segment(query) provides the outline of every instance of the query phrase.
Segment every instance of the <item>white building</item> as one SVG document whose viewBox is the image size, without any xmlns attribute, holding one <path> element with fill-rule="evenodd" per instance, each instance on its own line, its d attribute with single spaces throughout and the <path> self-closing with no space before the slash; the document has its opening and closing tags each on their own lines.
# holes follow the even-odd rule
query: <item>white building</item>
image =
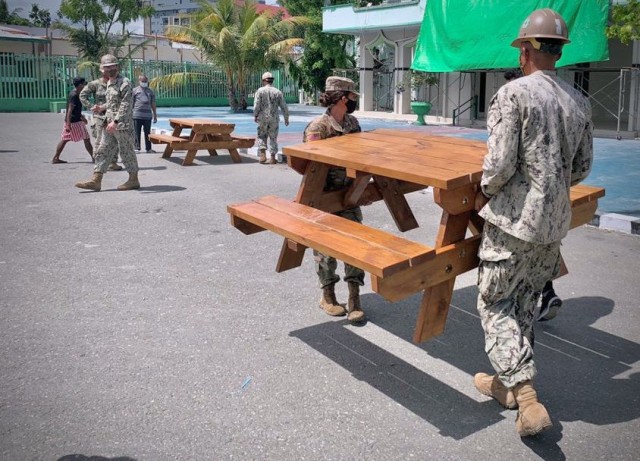
<svg viewBox="0 0 640 461">
<path fill-rule="evenodd" d="M 196 11 L 200 8 L 198 4 L 195 0 L 150 0 L 149 4 L 155 9 L 155 13 L 150 18 L 146 18 L 144 22 L 144 33 L 148 35 L 164 35 L 165 28 L 170 25 L 189 25 L 190 21 L 189 15 Z"/>
<path fill-rule="evenodd" d="M 196 12 L 200 7 L 196 0 L 146 0 L 144 1 L 154 8 L 155 12 L 151 17 L 144 20 L 144 35 L 163 35 L 167 26 L 188 26 L 190 23 L 190 15 Z M 257 0 L 256 10 L 258 13 L 269 12 L 274 13 L 282 11 L 287 15 L 284 9 L 278 6 L 270 5 L 266 5 L 264 0 Z M 215 0 L 210 1 L 215 4 Z"/>
<path fill-rule="evenodd" d="M 361 97 L 360 110 L 391 112 L 398 114 L 409 114 L 412 91 L 401 91 L 412 62 L 419 33 L 428 0 L 361 0 L 347 3 L 343 0 L 328 0 L 323 10 L 323 32 L 354 36 L 359 58 L 358 68 L 342 70 L 346 76 L 355 76 L 359 79 Z M 640 129 L 640 43 L 636 41 L 627 47 L 614 39 L 609 44 L 610 60 L 561 69 L 560 75 L 582 87 L 591 97 L 596 128 L 607 130 L 622 136 L 637 136 Z M 427 121 L 443 123 L 482 124 L 490 98 L 505 81 L 503 77 L 504 69 L 440 73 L 438 85 L 421 90 L 433 106 Z"/>
</svg>

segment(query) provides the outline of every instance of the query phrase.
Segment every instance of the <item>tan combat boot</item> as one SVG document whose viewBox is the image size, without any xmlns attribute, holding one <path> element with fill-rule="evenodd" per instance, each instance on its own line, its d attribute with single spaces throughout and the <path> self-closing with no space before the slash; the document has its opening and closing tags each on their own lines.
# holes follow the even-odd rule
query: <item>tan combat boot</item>
<svg viewBox="0 0 640 461">
<path fill-rule="evenodd" d="M 514 409 L 518 407 L 513 392 L 504 386 L 504 384 L 498 379 L 497 375 L 489 375 L 485 373 L 477 373 L 474 377 L 474 384 L 477 390 L 482 394 L 493 398 L 499 402 L 504 407 L 508 409 Z"/>
<path fill-rule="evenodd" d="M 275 154 L 271 154 L 270 157 L 270 159 L 265 163 L 270 164 L 277 164 L 276 157 L 275 159 Z"/>
<path fill-rule="evenodd" d="M 264 164 L 267 162 L 266 154 L 266 150 L 264 149 L 260 149 L 259 152 L 259 163 Z"/>
<path fill-rule="evenodd" d="M 345 315 L 345 311 L 343 307 L 337 302 L 335 294 L 335 284 L 331 284 L 323 288 L 322 297 L 320 301 L 320 306 L 328 315 L 335 316 L 341 316 Z"/>
<path fill-rule="evenodd" d="M 353 282 L 349 282 L 348 285 L 349 293 L 347 309 L 347 319 L 352 323 L 357 323 L 362 322 L 366 319 L 365 315 L 360 306 L 359 285 Z"/>
<path fill-rule="evenodd" d="M 92 190 L 97 192 L 101 190 L 101 182 L 103 174 L 98 172 L 94 172 L 91 180 L 76 183 L 75 186 L 79 188 L 84 189 Z"/>
<path fill-rule="evenodd" d="M 131 190 L 138 189 L 140 188 L 140 184 L 138 180 L 138 173 L 136 172 L 134 173 L 129 173 L 129 179 L 124 183 L 118 186 L 117 189 L 122 191 L 127 190 Z"/>
<path fill-rule="evenodd" d="M 115 162 L 113 162 L 108 166 L 108 170 L 115 171 L 120 171 L 124 168 Z"/>
<path fill-rule="evenodd" d="M 526 381 L 513 388 L 513 393 L 519 407 L 516 422 L 516 430 L 521 437 L 535 435 L 551 427 L 552 423 L 549 415 L 546 409 L 537 399 L 537 394 L 530 381 Z"/>
</svg>

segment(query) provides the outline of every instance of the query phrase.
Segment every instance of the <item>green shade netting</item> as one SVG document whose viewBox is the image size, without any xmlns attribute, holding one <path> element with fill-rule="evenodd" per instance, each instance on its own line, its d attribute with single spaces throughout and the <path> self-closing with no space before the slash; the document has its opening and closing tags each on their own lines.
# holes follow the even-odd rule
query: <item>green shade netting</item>
<svg viewBox="0 0 640 461">
<path fill-rule="evenodd" d="M 558 67 L 572 64 L 607 60 L 609 56 L 605 29 L 607 25 L 609 0 L 536 0 L 528 1 L 506 0 L 428 0 L 411 69 L 428 72 L 447 72 L 468 70 L 518 67 L 519 50 L 509 45 L 517 37 L 523 21 L 533 11 L 540 8 L 552 8 L 561 14 L 568 26 L 571 43 L 565 46 Z"/>
</svg>

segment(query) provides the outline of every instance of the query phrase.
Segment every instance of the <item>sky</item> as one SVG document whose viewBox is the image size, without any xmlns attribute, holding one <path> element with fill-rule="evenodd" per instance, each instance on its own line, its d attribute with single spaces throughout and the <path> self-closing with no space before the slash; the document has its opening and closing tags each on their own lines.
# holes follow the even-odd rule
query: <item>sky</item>
<svg viewBox="0 0 640 461">
<path fill-rule="evenodd" d="M 7 0 L 8 8 L 10 12 L 19 8 L 23 8 L 19 15 L 28 19 L 28 15 L 31 10 L 31 5 L 35 3 L 42 9 L 48 9 L 51 14 L 52 20 L 57 19 L 57 12 L 60 6 L 61 0 Z M 132 32 L 142 34 L 143 32 L 143 22 L 140 20 L 129 25 L 128 29 Z M 276 0 L 266 0 L 266 4 L 272 5 L 276 3 Z"/>
</svg>

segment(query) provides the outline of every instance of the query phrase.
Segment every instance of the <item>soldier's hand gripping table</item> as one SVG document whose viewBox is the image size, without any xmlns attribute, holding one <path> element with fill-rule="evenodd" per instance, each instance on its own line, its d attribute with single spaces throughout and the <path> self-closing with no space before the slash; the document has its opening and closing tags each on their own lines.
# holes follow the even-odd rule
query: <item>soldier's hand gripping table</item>
<svg viewBox="0 0 640 461">
<path fill-rule="evenodd" d="M 234 163 L 243 162 L 237 149 L 242 148 L 251 148 L 255 142 L 255 138 L 231 135 L 236 125 L 209 119 L 168 119 L 173 129 L 172 135 L 156 134 L 149 135 L 149 139 L 155 144 L 167 144 L 162 156 L 169 159 L 175 149 L 188 151 L 181 165 L 186 166 L 192 164 L 198 150 L 207 150 L 211 156 L 217 155 L 217 149 L 227 149 Z M 183 129 L 191 129 L 190 135 L 182 135 Z"/>
<path fill-rule="evenodd" d="M 300 265 L 306 248 L 310 247 L 369 272 L 373 290 L 392 301 L 397 301 L 420 291 L 424 291 L 414 337 L 415 342 L 424 341 L 443 332 L 456 276 L 478 266 L 477 253 L 483 221 L 474 210 L 475 197 L 482 174 L 482 164 L 486 149 L 486 143 L 448 137 L 429 136 L 414 132 L 380 129 L 283 148 L 290 166 L 302 175 L 302 182 L 294 201 L 273 197 L 264 197 L 251 202 L 228 206 L 232 224 L 247 235 L 267 229 L 285 237 L 276 270 L 280 272 Z M 433 248 L 330 214 L 359 204 L 383 200 L 400 232 L 419 227 L 404 194 L 433 186 L 433 199 L 442 209 L 439 228 Z M 596 210 L 598 198 L 604 195 L 604 189 L 577 185 L 571 191 L 573 216 L 571 226 L 575 227 L 590 222 Z M 348 190 L 324 191 L 327 174 L 331 166 L 344 167 L 353 182 Z"/>
</svg>

